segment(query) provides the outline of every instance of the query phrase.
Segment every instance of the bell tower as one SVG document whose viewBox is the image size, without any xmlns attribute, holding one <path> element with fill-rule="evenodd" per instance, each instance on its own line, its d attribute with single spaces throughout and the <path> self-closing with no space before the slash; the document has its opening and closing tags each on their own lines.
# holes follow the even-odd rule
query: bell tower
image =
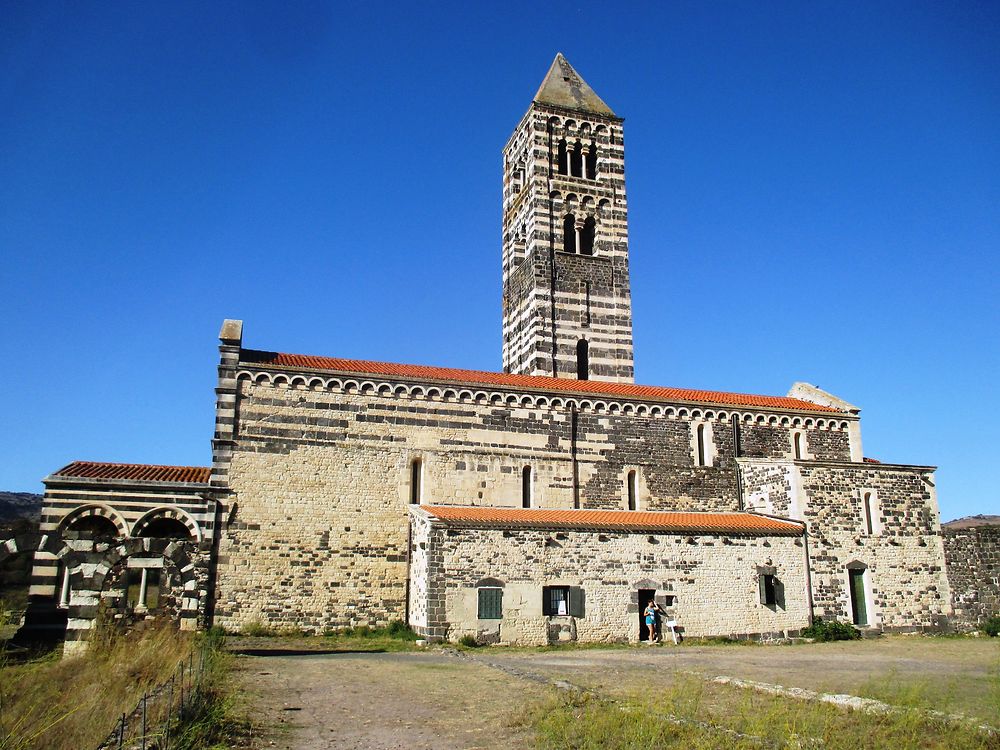
<svg viewBox="0 0 1000 750">
<path fill-rule="evenodd" d="M 560 53 L 556 56 L 534 99 L 503 150 L 503 368 L 510 373 L 634 383 L 626 198 L 622 121 L 594 92 Z"/>
</svg>

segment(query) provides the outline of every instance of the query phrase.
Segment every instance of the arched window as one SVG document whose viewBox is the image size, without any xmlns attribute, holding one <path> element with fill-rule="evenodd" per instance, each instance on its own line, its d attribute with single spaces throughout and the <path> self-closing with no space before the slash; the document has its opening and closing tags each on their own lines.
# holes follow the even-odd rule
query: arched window
<svg viewBox="0 0 1000 750">
<path fill-rule="evenodd" d="M 191 539 L 191 535 L 190 531 L 184 523 L 177 519 L 164 516 L 160 516 L 152 519 L 142 527 L 137 536 L 147 538 Z"/>
<path fill-rule="evenodd" d="M 863 492 L 863 509 L 866 535 L 872 535 L 874 531 L 872 501 L 872 492 Z"/>
<path fill-rule="evenodd" d="M 563 227 L 564 251 L 570 253 L 575 253 L 577 249 L 576 246 L 576 222 L 574 214 L 567 214 L 563 221 Z"/>
<path fill-rule="evenodd" d="M 582 143 L 578 140 L 573 146 L 570 156 L 570 161 L 571 175 L 577 177 L 583 177 L 583 162 Z"/>
<path fill-rule="evenodd" d="M 702 466 L 706 465 L 705 424 L 698 424 L 696 431 L 696 441 L 697 465 Z"/>
<path fill-rule="evenodd" d="M 595 143 L 591 143 L 586 156 L 586 176 L 590 179 L 597 179 L 597 148 Z"/>
<path fill-rule="evenodd" d="M 806 457 L 806 437 L 800 432 L 792 432 L 792 455 L 796 461 L 800 461 Z"/>
<path fill-rule="evenodd" d="M 577 344 L 577 374 L 578 380 L 589 380 L 589 343 L 584 339 L 580 339 Z"/>
<path fill-rule="evenodd" d="M 637 475 L 635 470 L 628 471 L 627 480 L 627 509 L 631 511 L 637 510 Z"/>
<path fill-rule="evenodd" d="M 583 228 L 580 233 L 580 254 L 589 256 L 593 254 L 596 231 L 596 222 L 593 216 L 586 218 Z"/>
<path fill-rule="evenodd" d="M 93 540 L 113 539 L 118 536 L 119 530 L 113 521 L 106 517 L 98 515 L 90 515 L 75 519 L 69 523 L 66 529 L 70 538 Z"/>
<path fill-rule="evenodd" d="M 558 144 L 557 167 L 559 174 L 568 174 L 568 167 L 567 144 L 565 139 L 561 139 Z"/>
<path fill-rule="evenodd" d="M 522 472 L 522 508 L 532 508 L 532 471 L 530 466 L 524 466 Z"/>
<path fill-rule="evenodd" d="M 411 462 L 410 483 L 410 503 L 418 505 L 422 502 L 422 464 L 421 459 L 417 458 Z"/>
</svg>

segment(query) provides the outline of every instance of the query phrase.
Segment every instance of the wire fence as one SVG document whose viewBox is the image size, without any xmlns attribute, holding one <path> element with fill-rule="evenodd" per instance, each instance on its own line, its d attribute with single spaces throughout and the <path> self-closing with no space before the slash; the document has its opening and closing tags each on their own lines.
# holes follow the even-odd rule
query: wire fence
<svg viewBox="0 0 1000 750">
<path fill-rule="evenodd" d="M 180 662 L 171 678 L 152 690 L 144 692 L 141 698 L 130 712 L 121 714 L 113 730 L 95 750 L 169 750 L 176 745 L 179 727 L 196 712 L 202 696 L 207 663 L 210 658 L 210 645 L 204 642 L 198 652 L 191 651 L 188 657 Z"/>
</svg>

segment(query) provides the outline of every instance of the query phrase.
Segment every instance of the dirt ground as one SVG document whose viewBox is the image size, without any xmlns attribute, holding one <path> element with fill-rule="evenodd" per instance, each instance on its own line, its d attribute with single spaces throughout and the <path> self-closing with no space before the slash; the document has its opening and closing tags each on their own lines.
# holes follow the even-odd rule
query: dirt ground
<svg viewBox="0 0 1000 750">
<path fill-rule="evenodd" d="M 253 746 L 305 750 L 464 750 L 530 747 L 530 736 L 511 721 L 526 704 L 542 697 L 546 688 L 435 649 L 429 652 L 248 656 L 238 658 L 238 674 L 252 708 L 254 721 L 266 732 Z"/>
<path fill-rule="evenodd" d="M 942 639 L 897 637 L 869 641 L 791 646 L 675 646 L 541 651 L 495 648 L 454 654 L 440 649 L 399 653 L 359 653 L 239 656 L 238 671 L 258 724 L 266 730 L 256 746 L 306 750 L 325 748 L 360 750 L 423 749 L 462 750 L 531 747 L 532 737 L 516 722 L 527 706 L 543 698 L 553 682 L 561 681 L 611 695 L 669 684 L 680 673 L 695 673 L 710 677 L 722 675 L 820 691 L 875 697 L 893 703 L 895 698 L 919 696 L 929 707 L 974 716 L 1000 726 L 1000 643 L 994 640 Z"/>
</svg>

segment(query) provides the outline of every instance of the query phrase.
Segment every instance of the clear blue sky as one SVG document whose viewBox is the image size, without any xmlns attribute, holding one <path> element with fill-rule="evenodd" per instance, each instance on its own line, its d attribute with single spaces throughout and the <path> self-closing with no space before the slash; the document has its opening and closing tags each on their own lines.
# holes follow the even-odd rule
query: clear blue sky
<svg viewBox="0 0 1000 750">
<path fill-rule="evenodd" d="M 7 0 L 0 5 L 0 291 L 3 351 L 0 489 L 41 491 L 40 478 L 73 459 L 193 464 L 210 463 L 217 333 L 223 317 L 243 318 L 247 347 L 496 370 L 500 367 L 500 151 L 558 50 L 625 119 L 637 379 L 644 383 L 775 394 L 804 379 L 862 406 L 865 453 L 886 461 L 936 465 L 943 517 L 1000 511 L 998 369 L 1000 189 L 1000 3 L 652 3 L 625 8 L 603 3 L 66 3 Z"/>
</svg>

